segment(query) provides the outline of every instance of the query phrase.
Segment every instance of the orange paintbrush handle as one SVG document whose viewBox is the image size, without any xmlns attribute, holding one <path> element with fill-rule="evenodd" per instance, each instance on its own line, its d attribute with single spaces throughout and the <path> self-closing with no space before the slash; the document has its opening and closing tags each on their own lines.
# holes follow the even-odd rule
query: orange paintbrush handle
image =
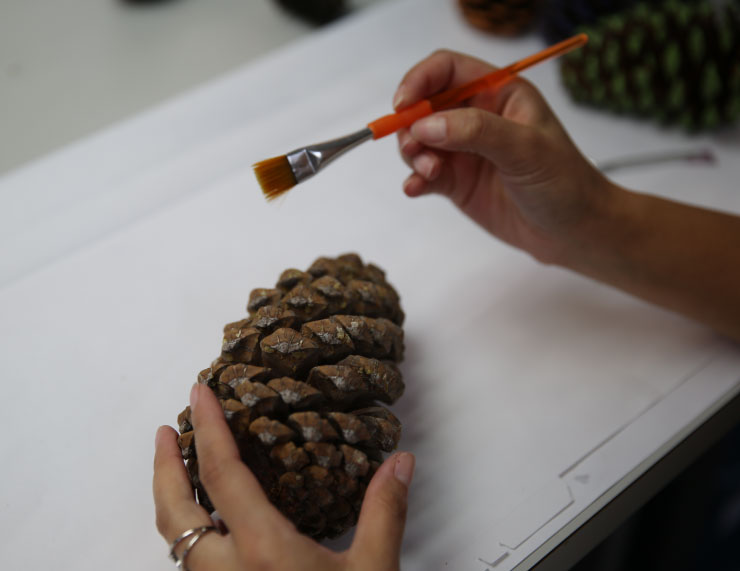
<svg viewBox="0 0 740 571">
<path fill-rule="evenodd" d="M 368 128 L 372 131 L 374 140 L 393 133 L 402 128 L 408 127 L 416 121 L 437 111 L 450 108 L 468 99 L 481 91 L 498 87 L 521 71 L 549 58 L 561 55 L 586 43 L 588 39 L 586 34 L 579 34 L 551 46 L 537 53 L 461 86 L 437 94 L 427 99 L 422 100 L 398 112 L 384 116 L 368 124 Z"/>
</svg>

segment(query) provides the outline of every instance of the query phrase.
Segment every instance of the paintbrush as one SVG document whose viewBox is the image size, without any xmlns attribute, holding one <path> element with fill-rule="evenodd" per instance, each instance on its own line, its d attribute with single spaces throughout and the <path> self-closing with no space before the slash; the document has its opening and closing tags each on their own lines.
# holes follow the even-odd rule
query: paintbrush
<svg viewBox="0 0 740 571">
<path fill-rule="evenodd" d="M 306 180 L 318 172 L 336 158 L 363 142 L 372 139 L 377 139 L 393 133 L 402 128 L 408 127 L 416 121 L 437 111 L 450 108 L 487 89 L 496 88 L 523 70 L 547 59 L 561 55 L 586 43 L 588 38 L 585 34 L 579 34 L 549 47 L 537 53 L 463 85 L 440 93 L 373 121 L 361 130 L 343 137 L 297 149 L 284 155 L 264 160 L 254 164 L 253 168 L 259 183 L 267 200 L 271 200 L 281 195 L 297 184 Z"/>
</svg>

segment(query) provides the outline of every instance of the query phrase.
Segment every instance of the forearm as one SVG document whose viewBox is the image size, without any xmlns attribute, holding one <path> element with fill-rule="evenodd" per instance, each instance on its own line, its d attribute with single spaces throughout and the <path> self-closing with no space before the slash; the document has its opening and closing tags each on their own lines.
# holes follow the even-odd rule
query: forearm
<svg viewBox="0 0 740 571">
<path fill-rule="evenodd" d="M 579 232 L 563 265 L 588 276 L 621 289 L 636 296 L 699 321 L 736 340 L 740 340 L 740 217 L 674 202 L 653 196 L 631 192 L 611 184 L 603 210 Z"/>
</svg>

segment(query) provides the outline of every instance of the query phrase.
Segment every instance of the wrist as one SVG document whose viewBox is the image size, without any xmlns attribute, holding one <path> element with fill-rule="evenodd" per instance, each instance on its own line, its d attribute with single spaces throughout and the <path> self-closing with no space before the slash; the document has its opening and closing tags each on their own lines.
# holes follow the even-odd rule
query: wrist
<svg viewBox="0 0 740 571">
<path fill-rule="evenodd" d="M 646 209 L 645 196 L 623 188 L 604 177 L 590 208 L 585 214 L 581 223 L 577 225 L 565 240 L 560 259 L 555 262 L 566 268 L 603 281 L 610 281 L 612 272 L 621 275 L 629 272 L 628 264 L 633 254 L 644 240 Z"/>
</svg>

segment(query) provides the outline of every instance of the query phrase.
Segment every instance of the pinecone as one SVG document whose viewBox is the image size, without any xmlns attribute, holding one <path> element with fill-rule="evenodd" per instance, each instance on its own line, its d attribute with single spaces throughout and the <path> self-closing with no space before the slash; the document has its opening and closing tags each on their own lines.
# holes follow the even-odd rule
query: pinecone
<svg viewBox="0 0 740 571">
<path fill-rule="evenodd" d="M 540 4 L 539 0 L 458 0 L 459 6 L 468 23 L 475 27 L 494 34 L 510 36 L 521 34 L 531 26 L 535 18 Z"/>
<path fill-rule="evenodd" d="M 221 401 L 228 422 L 238 444 L 242 458 L 258 478 L 272 503 L 303 532 L 317 539 L 338 536 L 355 524 L 367 484 L 382 460 L 382 453 L 396 449 L 402 427 L 396 416 L 375 401 L 392 404 L 403 394 L 404 386 L 397 364 L 403 357 L 402 311 L 396 291 L 386 282 L 384 272 L 372 264 L 365 265 L 357 255 L 347 254 L 334 259 L 318 258 L 306 272 L 291 268 L 283 272 L 274 288 L 252 290 L 247 307 L 249 317 L 225 326 L 221 355 L 198 375 L 198 382 L 207 384 Z M 180 445 L 199 502 L 210 512 L 213 508 L 199 480 L 189 406 L 179 415 Z"/>
<path fill-rule="evenodd" d="M 345 0 L 277 0 L 278 4 L 291 13 L 304 19 L 316 25 L 321 25 L 329 23 L 337 19 L 342 16 L 347 12 L 347 8 Z"/>
<path fill-rule="evenodd" d="M 585 29 L 591 39 L 587 45 L 561 59 L 561 70 L 564 84 L 575 100 L 618 112 L 654 118 L 665 124 L 678 124 L 690 131 L 709 129 L 734 122 L 740 115 L 740 3 L 736 1 L 717 9 L 710 2 L 688 3 L 670 1 L 655 9 L 640 5 L 626 12 L 607 17 L 594 27 Z"/>
<path fill-rule="evenodd" d="M 600 20 L 609 15 L 625 11 L 640 3 L 654 6 L 660 4 L 665 0 L 546 0 L 542 12 L 542 28 L 546 41 L 551 44 L 565 39 L 576 34 L 583 26 L 593 26 Z"/>
</svg>

